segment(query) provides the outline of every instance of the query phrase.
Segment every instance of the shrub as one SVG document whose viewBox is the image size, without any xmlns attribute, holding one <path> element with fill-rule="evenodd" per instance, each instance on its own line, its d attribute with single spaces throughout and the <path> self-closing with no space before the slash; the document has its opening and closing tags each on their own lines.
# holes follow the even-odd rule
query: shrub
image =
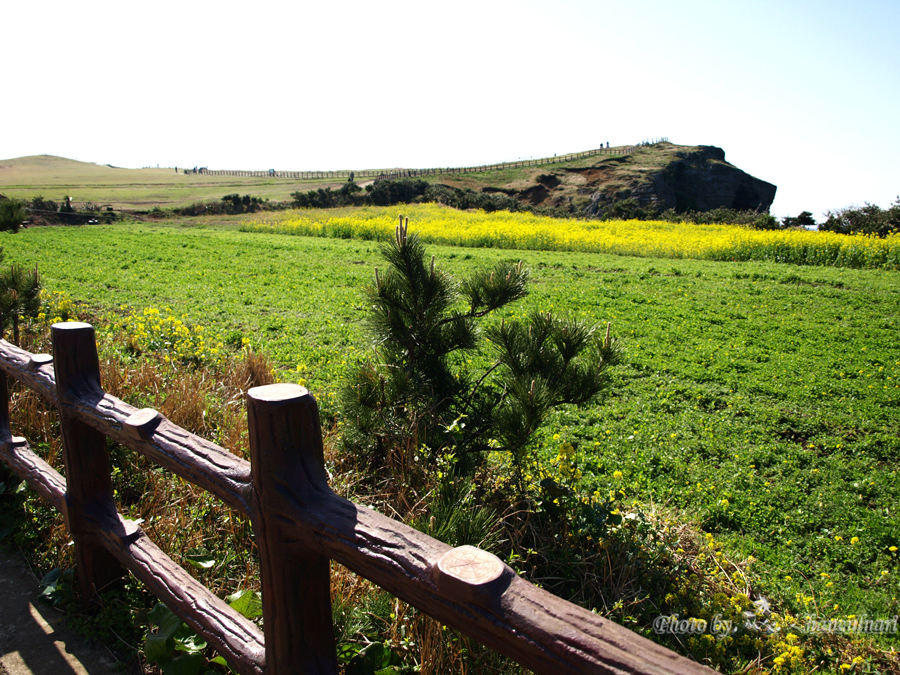
<svg viewBox="0 0 900 675">
<path fill-rule="evenodd" d="M 46 216 L 56 214 L 59 210 L 59 204 L 51 200 L 45 200 L 41 195 L 33 197 L 30 206 L 33 214 L 36 213 Z"/>
<path fill-rule="evenodd" d="M 811 212 L 807 211 L 803 211 L 796 217 L 784 217 L 782 220 L 782 227 L 785 229 L 800 228 L 815 227 L 817 224 Z"/>
<path fill-rule="evenodd" d="M 0 231 L 10 231 L 14 233 L 18 232 L 21 225 L 26 219 L 27 215 L 23 201 L 15 199 L 4 199 L 0 201 Z"/>
<path fill-rule="evenodd" d="M 0 271 L 0 334 L 4 333 L 8 327 L 12 325 L 15 345 L 19 345 L 19 324 L 22 317 L 36 317 L 40 309 L 40 276 L 36 265 L 32 270 L 27 270 L 19 265 L 14 264 Z M 0 260 L 2 260 L 2 251 L 0 251 Z"/>
<path fill-rule="evenodd" d="M 643 205 L 633 198 L 627 198 L 627 199 L 615 201 L 608 205 L 598 212 L 597 218 L 603 220 L 651 220 L 657 218 L 659 212 L 657 208 L 651 205 Z"/>
<path fill-rule="evenodd" d="M 412 203 L 425 194 L 430 185 L 426 181 L 403 178 L 399 179 L 381 180 L 366 186 L 367 194 L 365 200 L 367 204 L 382 206 L 388 206 L 400 203 Z"/>
<path fill-rule="evenodd" d="M 759 230 L 778 230 L 783 229 L 782 224 L 773 216 L 769 214 L 760 215 L 750 224 L 752 228 Z"/>
<path fill-rule="evenodd" d="M 819 225 L 819 229 L 844 234 L 869 234 L 884 238 L 889 234 L 900 231 L 900 196 L 889 209 L 884 210 L 876 205 L 867 203 L 862 207 L 850 207 L 826 212 L 826 220 Z"/>
<path fill-rule="evenodd" d="M 348 182 L 335 192 L 329 188 L 292 193 L 293 203 L 296 207 L 307 208 L 332 208 L 344 206 L 354 206 L 361 205 L 364 199 L 356 194 L 363 190 L 355 182 Z"/>
<path fill-rule="evenodd" d="M 245 195 L 241 196 L 237 193 L 221 197 L 222 204 L 229 209 L 232 214 L 237 214 L 253 212 L 260 210 L 266 202 L 255 196 Z M 207 213 L 216 209 L 211 205 L 208 205 Z"/>
<path fill-rule="evenodd" d="M 408 477 L 419 468 L 431 465 L 446 452 L 453 451 L 459 458 L 458 471 L 468 473 L 488 450 L 511 452 L 521 487 L 521 465 L 531 437 L 556 405 L 586 403 L 606 386 L 606 368 L 618 361 L 619 348 L 608 332 L 602 338 L 592 327 L 547 313 L 535 313 L 526 321 L 502 322 L 488 330 L 494 363 L 480 373 L 473 372 L 469 358 L 480 346 L 479 323 L 485 316 L 525 296 L 528 273 L 520 264 L 499 263 L 492 269 L 481 269 L 460 284 L 436 266 L 434 258 L 427 264 L 425 248 L 415 234 L 409 236 L 401 218 L 394 240 L 382 251 L 389 268 L 382 276 L 376 267 L 375 285 L 367 289 L 372 309 L 369 319 L 377 358 L 359 363 L 344 394 L 349 426 L 346 436 L 351 446 L 372 465 L 387 466 L 393 473 Z"/>
</svg>

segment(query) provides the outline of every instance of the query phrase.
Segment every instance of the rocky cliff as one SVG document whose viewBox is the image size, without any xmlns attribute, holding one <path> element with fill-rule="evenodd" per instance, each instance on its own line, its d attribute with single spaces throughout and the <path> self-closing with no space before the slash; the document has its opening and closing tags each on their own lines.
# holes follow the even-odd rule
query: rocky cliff
<svg viewBox="0 0 900 675">
<path fill-rule="evenodd" d="M 629 200 L 630 204 L 661 211 L 673 209 L 679 212 L 694 211 L 708 211 L 719 207 L 767 212 L 775 198 L 776 186 L 750 175 L 727 162 L 723 149 L 712 146 L 682 146 L 664 142 L 641 147 L 627 155 L 597 156 L 570 163 L 554 164 L 529 169 L 508 177 L 505 183 L 494 182 L 484 173 L 478 183 L 461 180 L 456 185 L 491 192 L 503 192 L 535 206 L 560 208 L 581 213 L 589 217 L 596 217 L 618 202 Z"/>
<path fill-rule="evenodd" d="M 680 212 L 691 211 L 708 211 L 719 207 L 767 212 L 774 199 L 777 186 L 752 176 L 725 161 L 725 153 L 721 148 L 710 146 L 699 146 L 694 149 L 678 150 L 656 170 L 644 171 L 642 176 L 623 181 L 613 179 L 591 194 L 591 204 L 584 210 L 587 215 L 596 215 L 606 206 L 623 199 L 633 199 L 643 206 L 654 206 L 660 210 L 673 209 Z M 622 165 L 634 160 L 634 156 L 623 157 Z"/>
</svg>

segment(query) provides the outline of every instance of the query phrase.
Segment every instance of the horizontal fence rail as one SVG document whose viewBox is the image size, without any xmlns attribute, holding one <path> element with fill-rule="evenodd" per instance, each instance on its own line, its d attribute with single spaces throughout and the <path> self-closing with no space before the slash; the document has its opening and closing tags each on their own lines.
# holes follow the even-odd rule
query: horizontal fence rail
<svg viewBox="0 0 900 675">
<path fill-rule="evenodd" d="M 352 175 L 354 179 L 369 179 L 382 180 L 396 178 L 464 174 L 518 168 L 533 167 L 577 160 L 600 155 L 617 156 L 630 154 L 642 146 L 668 140 L 663 138 L 631 146 L 608 148 L 599 148 L 583 152 L 551 157 L 498 163 L 465 167 L 447 167 L 443 168 L 370 170 L 353 171 L 349 170 L 325 171 L 278 171 L 274 170 L 252 171 L 195 169 L 185 169 L 184 174 L 197 174 L 217 176 L 252 177 L 263 178 L 267 177 L 300 180 L 312 180 L 321 179 L 326 180 L 349 179 Z"/>
<path fill-rule="evenodd" d="M 79 585 L 85 600 L 114 582 L 128 569 L 177 615 L 199 633 L 242 675 L 337 674 L 330 599 L 330 560 L 334 560 L 434 618 L 541 674 L 636 673 L 708 673 L 712 671 L 589 611 L 561 599 L 525 581 L 496 556 L 471 546 L 453 548 L 393 519 L 333 494 L 327 483 L 317 405 L 307 390 L 297 385 L 279 384 L 251 389 L 247 394 L 251 462 L 246 461 L 170 423 L 155 410 L 135 408 L 102 391 L 93 326 L 74 322 L 52 326 L 53 355 L 31 354 L 0 339 L 0 369 L 55 404 L 59 411 L 66 479 L 33 452 L 24 438 L 11 435 L 6 377 L 0 377 L 0 459 L 62 513 L 75 541 Z M 251 519 L 259 554 L 265 633 L 190 576 L 149 539 L 138 524 L 120 516 L 113 501 L 106 436 L 147 456 L 172 472 L 213 493 Z"/>
</svg>

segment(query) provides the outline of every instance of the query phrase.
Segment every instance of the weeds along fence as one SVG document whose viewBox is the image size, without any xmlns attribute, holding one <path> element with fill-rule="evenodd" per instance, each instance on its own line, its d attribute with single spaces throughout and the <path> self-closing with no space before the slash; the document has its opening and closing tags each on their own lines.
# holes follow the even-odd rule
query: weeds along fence
<svg viewBox="0 0 900 675">
<path fill-rule="evenodd" d="M 286 178 L 299 180 L 332 179 L 349 179 L 351 173 L 355 179 L 372 179 L 379 180 L 437 175 L 463 174 L 517 168 L 532 167 L 576 160 L 599 155 L 628 155 L 641 146 L 628 146 L 612 148 L 600 148 L 583 152 L 553 157 L 466 167 L 415 169 L 373 170 L 352 171 L 348 170 L 330 171 L 305 171 L 301 172 L 283 171 L 242 171 L 202 169 L 201 174 L 218 176 Z"/>
<path fill-rule="evenodd" d="M 242 675 L 333 674 L 338 673 L 330 601 L 330 559 L 340 563 L 427 614 L 535 671 L 546 675 L 613 673 L 707 673 L 712 671 L 591 612 L 560 599 L 520 578 L 493 554 L 468 546 L 453 548 L 388 517 L 335 495 L 327 485 L 317 404 L 306 389 L 289 383 L 252 388 L 247 394 L 249 425 L 250 463 L 170 422 L 153 409 L 136 409 L 102 390 L 94 328 L 87 323 L 56 323 L 51 329 L 53 354 L 31 354 L 0 339 L 0 369 L 55 404 L 59 412 L 65 468 L 65 478 L 32 451 L 26 439 L 10 434 L 7 377 L 0 377 L 0 455 L 6 464 L 61 512 L 74 539 L 79 586 L 86 601 L 129 571 L 185 622 L 200 634 Z M 112 493 L 107 438 L 141 453 L 249 516 L 258 547 L 265 633 L 188 574 L 150 540 L 139 525 L 118 513 Z"/>
</svg>

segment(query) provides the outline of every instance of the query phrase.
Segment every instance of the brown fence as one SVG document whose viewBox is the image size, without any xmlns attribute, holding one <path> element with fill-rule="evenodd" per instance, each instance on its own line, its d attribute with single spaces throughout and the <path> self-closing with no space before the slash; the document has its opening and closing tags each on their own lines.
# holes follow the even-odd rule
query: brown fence
<svg viewBox="0 0 900 675">
<path fill-rule="evenodd" d="M 589 611 L 562 600 L 520 578 L 497 557 L 471 546 L 453 548 L 383 515 L 335 495 L 327 486 L 317 406 L 313 397 L 299 385 L 279 384 L 251 389 L 247 395 L 251 462 L 170 423 L 155 410 L 135 408 L 102 391 L 94 329 L 89 324 L 72 322 L 52 326 L 53 355 L 31 354 L 0 339 L 0 369 L 55 404 L 59 412 L 66 475 L 65 479 L 31 450 L 25 438 L 10 435 L 7 378 L 0 375 L 0 459 L 64 514 L 66 526 L 74 537 L 79 585 L 85 599 L 114 582 L 128 569 L 177 615 L 199 633 L 242 675 L 333 674 L 338 673 L 330 605 L 330 559 L 338 562 L 425 613 L 537 672 L 549 675 L 601 673 L 710 673 L 708 669 Z M 106 437 L 143 454 L 165 468 L 203 488 L 250 517 L 259 553 L 265 634 L 194 579 L 151 542 L 139 525 L 117 513 L 111 483 Z"/>
<path fill-rule="evenodd" d="M 300 180 L 309 180 L 322 179 L 327 180 L 348 179 L 352 173 L 355 179 L 388 179 L 395 178 L 461 174 L 546 165 L 576 160 L 599 155 L 625 155 L 634 152 L 640 145 L 612 148 L 600 148 L 582 152 L 546 158 L 524 160 L 466 167 L 458 167 L 415 169 L 373 170 L 353 171 L 349 170 L 329 171 L 246 171 L 197 169 L 197 173 L 218 176 L 286 178 Z M 184 170 L 189 174 L 191 170 Z M 646 142 L 641 145 L 651 144 Z M 667 139 L 660 139 L 655 142 Z"/>
</svg>

